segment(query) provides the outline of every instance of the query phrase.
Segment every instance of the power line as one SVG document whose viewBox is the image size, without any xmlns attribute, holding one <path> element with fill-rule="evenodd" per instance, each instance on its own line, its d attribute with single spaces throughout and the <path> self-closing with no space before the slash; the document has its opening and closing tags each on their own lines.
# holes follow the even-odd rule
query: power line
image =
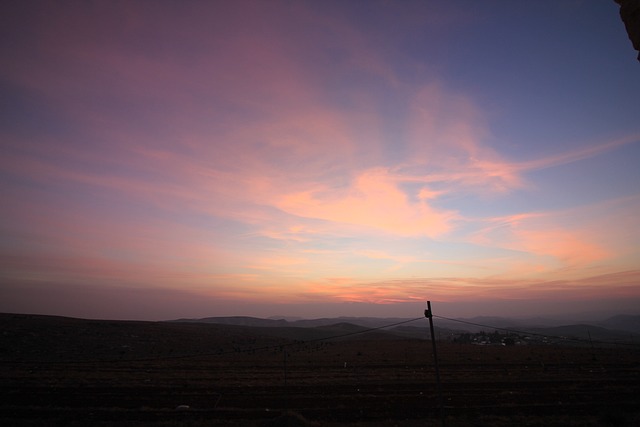
<svg viewBox="0 0 640 427">
<path fill-rule="evenodd" d="M 352 336 L 401 325 L 425 319 L 423 317 L 419 317 L 399 322 L 352 332 L 307 340 L 302 340 L 279 344 L 274 344 L 265 346 L 231 350 L 181 355 L 173 355 L 139 358 L 115 359 L 82 360 L 70 361 L 69 360 L 57 362 L 37 362 L 51 365 L 74 364 L 105 363 L 134 362 L 150 362 L 162 360 L 176 360 L 203 357 L 220 356 L 242 353 L 250 353 L 280 349 L 284 349 L 288 347 L 298 346 Z M 10 363 L 32 363 L 25 361 L 14 361 Z"/>
<path fill-rule="evenodd" d="M 179 359 L 206 356 L 223 355 L 235 353 L 250 353 L 258 351 L 281 349 L 313 343 L 332 340 L 366 333 L 400 325 L 424 319 L 423 317 L 420 317 L 399 322 L 352 332 L 326 337 L 317 338 L 308 340 L 303 340 L 296 342 L 292 342 L 280 344 L 275 344 L 266 346 L 250 348 L 238 350 L 232 350 L 224 352 L 204 353 L 190 355 L 174 356 L 161 357 L 157 359 Z M 136 361 L 136 359 L 127 359 L 132 360 Z"/>
<path fill-rule="evenodd" d="M 412 322 L 424 319 L 424 317 L 421 317 L 412 319 L 395 323 L 373 328 L 371 328 L 359 331 L 352 332 L 334 336 L 309 340 L 304 341 L 303 343 L 313 343 L 313 342 L 330 340 L 350 336 L 367 333 L 373 331 L 379 330 Z M 290 343 L 286 345 L 296 345 L 299 343 Z"/>
</svg>

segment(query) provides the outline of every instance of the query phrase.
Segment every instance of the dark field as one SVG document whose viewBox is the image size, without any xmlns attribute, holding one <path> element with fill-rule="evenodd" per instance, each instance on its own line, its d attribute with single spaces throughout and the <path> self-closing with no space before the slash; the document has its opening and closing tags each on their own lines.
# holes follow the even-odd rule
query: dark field
<svg viewBox="0 0 640 427">
<path fill-rule="evenodd" d="M 431 341 L 390 339 L 383 334 L 354 336 L 344 340 L 305 342 L 268 335 L 268 329 L 214 325 L 95 321 L 34 316 L 1 315 L 0 366 L 2 409 L 0 423 L 5 426 L 266 426 L 270 425 L 441 426 Z M 608 348 L 539 346 L 482 346 L 441 342 L 438 347 L 447 426 L 640 426 L 640 349 L 631 346 Z M 285 418 L 287 410 L 296 414 Z"/>
</svg>

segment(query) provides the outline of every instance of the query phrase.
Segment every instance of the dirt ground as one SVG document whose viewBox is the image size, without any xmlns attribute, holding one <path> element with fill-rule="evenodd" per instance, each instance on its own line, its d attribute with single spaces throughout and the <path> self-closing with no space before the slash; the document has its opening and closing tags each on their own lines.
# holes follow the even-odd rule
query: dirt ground
<svg viewBox="0 0 640 427">
<path fill-rule="evenodd" d="M 8 426 L 193 426 L 303 426 L 441 426 L 488 426 L 640 426 L 640 348 L 597 348 L 538 346 L 481 346 L 465 344 L 438 343 L 438 355 L 442 394 L 438 393 L 431 342 L 418 340 L 376 341 L 357 340 L 339 342 L 298 343 L 294 345 L 182 358 L 158 357 L 93 361 L 88 358 L 73 361 L 17 360 L 0 362 L 1 423 Z"/>
</svg>

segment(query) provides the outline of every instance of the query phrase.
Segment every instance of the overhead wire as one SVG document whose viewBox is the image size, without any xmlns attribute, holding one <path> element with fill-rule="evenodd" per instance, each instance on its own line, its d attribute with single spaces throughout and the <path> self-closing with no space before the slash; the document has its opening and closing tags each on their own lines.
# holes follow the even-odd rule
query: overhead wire
<svg viewBox="0 0 640 427">
<path fill-rule="evenodd" d="M 307 340 L 302 340 L 286 343 L 278 344 L 274 344 L 266 346 L 236 350 L 232 350 L 224 352 L 204 353 L 189 355 L 166 357 L 161 358 L 163 359 L 176 359 L 198 357 L 204 356 L 221 355 L 236 353 L 250 353 L 258 351 L 281 349 L 313 343 L 325 341 L 329 341 L 342 338 L 367 333 L 417 321 L 418 320 L 424 319 L 424 316 L 403 321 L 371 328 L 325 337 L 316 338 Z M 135 359 L 127 359 L 131 361 Z"/>
<path fill-rule="evenodd" d="M 161 360 L 176 360 L 203 357 L 220 356 L 231 354 L 246 353 L 251 353 L 279 349 L 283 349 L 287 347 L 298 346 L 313 343 L 332 340 L 367 333 L 417 321 L 425 318 L 419 317 L 398 322 L 351 332 L 306 340 L 300 340 L 278 344 L 274 344 L 258 347 L 253 347 L 242 349 L 238 349 L 223 351 L 209 352 L 178 355 L 172 355 L 138 358 L 101 359 L 87 360 L 80 360 L 70 361 L 70 360 L 51 362 L 38 362 L 49 364 L 62 364 L 107 363 L 130 362 L 149 362 Z M 11 363 L 20 363 L 20 361 L 14 361 Z"/>
</svg>

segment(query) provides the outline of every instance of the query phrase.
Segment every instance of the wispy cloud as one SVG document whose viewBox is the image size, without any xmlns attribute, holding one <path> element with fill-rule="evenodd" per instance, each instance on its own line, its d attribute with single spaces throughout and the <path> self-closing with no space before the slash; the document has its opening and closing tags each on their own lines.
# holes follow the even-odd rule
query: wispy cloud
<svg viewBox="0 0 640 427">
<path fill-rule="evenodd" d="M 626 145 L 631 144 L 640 143 L 640 134 L 632 134 L 619 138 L 603 142 L 580 147 L 574 150 L 543 158 L 513 164 L 515 169 L 524 172 L 543 169 L 562 165 L 575 162 L 586 159 L 591 158 Z"/>
<path fill-rule="evenodd" d="M 636 296 L 634 286 L 640 278 L 640 270 L 629 270 L 608 274 L 589 276 L 573 279 L 545 280 L 535 280 L 465 277 L 420 278 L 391 280 L 371 283 L 344 281 L 346 282 L 327 281 L 309 288 L 307 292 L 310 296 L 328 298 L 340 301 L 383 304 L 402 303 L 431 300 L 465 302 L 465 301 L 547 299 L 576 300 L 596 298 Z"/>
</svg>

